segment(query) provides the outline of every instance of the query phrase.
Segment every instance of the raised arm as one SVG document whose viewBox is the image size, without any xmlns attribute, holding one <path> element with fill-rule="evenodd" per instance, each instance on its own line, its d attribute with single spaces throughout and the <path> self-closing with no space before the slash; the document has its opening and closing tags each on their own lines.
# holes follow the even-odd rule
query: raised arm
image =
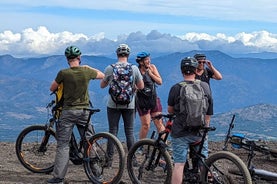
<svg viewBox="0 0 277 184">
<path fill-rule="evenodd" d="M 222 79 L 222 75 L 221 74 L 213 65 L 211 61 L 207 60 L 206 59 L 206 63 L 209 68 L 214 74 L 212 77 L 213 79 L 220 80 Z"/>
<path fill-rule="evenodd" d="M 155 65 L 153 64 L 151 64 L 148 70 L 148 73 L 151 78 L 159 85 L 163 84 L 162 83 L 162 79 Z"/>
</svg>

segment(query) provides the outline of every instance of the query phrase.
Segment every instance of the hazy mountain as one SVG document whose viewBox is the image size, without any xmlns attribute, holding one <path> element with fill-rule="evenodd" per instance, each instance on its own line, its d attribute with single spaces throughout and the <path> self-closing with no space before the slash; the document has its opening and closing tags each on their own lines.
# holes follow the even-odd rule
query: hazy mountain
<svg viewBox="0 0 277 184">
<path fill-rule="evenodd" d="M 253 128 L 257 128 L 262 116 L 258 113 L 262 109 L 267 109 L 262 112 L 272 112 L 276 118 L 277 90 L 277 72 L 277 59 L 241 58 L 235 58 L 218 51 L 206 51 L 207 59 L 211 60 L 213 64 L 223 74 L 223 80 L 219 81 L 211 80 L 211 87 L 213 92 L 215 108 L 214 122 L 217 124 L 220 131 L 227 130 L 225 126 L 217 123 L 226 117 L 231 120 L 231 116 L 230 112 L 234 112 L 240 114 L 237 119 L 247 125 L 247 123 L 256 122 L 257 126 L 245 126 L 251 130 L 245 130 L 251 132 Z M 68 67 L 65 57 L 60 55 L 38 58 L 15 58 L 9 55 L 4 55 L 0 57 L 0 85 L 1 89 L 0 96 L 0 103 L 1 107 L 0 112 L 0 140 L 10 137 L 10 140 L 14 139 L 14 134 L 16 134 L 25 126 L 36 123 L 45 123 L 47 116 L 45 109 L 46 104 L 53 98 L 50 94 L 49 86 L 59 70 Z M 158 86 L 157 90 L 162 102 L 164 112 L 166 112 L 168 91 L 172 85 L 182 80 L 180 69 L 180 63 L 181 59 L 187 56 L 193 56 L 197 51 L 182 53 L 174 53 L 152 58 L 152 62 L 156 65 L 163 79 L 163 85 Z M 108 96 L 107 89 L 101 89 L 99 86 L 99 81 L 92 81 L 90 87 L 90 93 L 91 99 L 95 107 L 101 109 L 100 113 L 96 114 L 93 120 L 100 125 L 96 127 L 105 130 L 107 126 L 106 109 L 106 101 Z M 88 64 L 103 71 L 107 65 L 115 62 L 115 59 L 102 56 L 82 56 L 82 64 Z M 261 134 L 269 136 L 274 132 L 270 129 L 263 128 Z M 264 126 L 271 127 L 275 119 L 265 119 Z M 130 57 L 130 63 L 136 64 L 135 59 Z M 137 125 L 135 126 L 140 127 L 139 118 L 136 117 Z M 252 105 L 254 109 L 246 111 Z M 239 113 L 236 109 L 242 109 Z M 258 104 L 269 104 L 267 105 L 256 105 Z M 8 131 L 14 130 L 12 134 Z"/>
</svg>

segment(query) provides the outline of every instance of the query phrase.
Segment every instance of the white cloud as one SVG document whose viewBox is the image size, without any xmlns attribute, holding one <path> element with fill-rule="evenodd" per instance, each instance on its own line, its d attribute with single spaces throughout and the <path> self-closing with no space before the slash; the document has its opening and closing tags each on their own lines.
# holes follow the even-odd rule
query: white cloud
<svg viewBox="0 0 277 184">
<path fill-rule="evenodd" d="M 154 30 L 147 34 L 140 32 L 135 32 L 128 35 L 125 34 L 119 35 L 116 41 L 105 38 L 105 34 L 101 32 L 92 36 L 88 36 L 84 34 L 78 33 L 76 34 L 66 31 L 55 33 L 50 32 L 46 27 L 41 26 L 36 29 L 28 28 L 19 33 L 14 33 L 8 30 L 0 34 L 0 54 L 10 54 L 14 56 L 32 57 L 33 56 L 49 55 L 62 54 L 65 48 L 69 45 L 76 45 L 80 47 L 84 54 L 94 54 L 109 55 L 114 54 L 114 50 L 118 43 L 128 43 L 134 52 L 138 52 L 142 50 L 146 50 L 157 53 L 162 53 L 183 52 L 193 50 L 218 50 L 229 53 L 241 53 L 269 51 L 272 52 L 277 52 L 277 35 L 266 31 L 259 31 L 248 33 L 242 32 L 232 36 L 221 33 L 214 35 L 203 33 L 190 32 L 180 36 L 177 36 L 169 34 L 164 34 Z"/>
<path fill-rule="evenodd" d="M 14 112 L 7 112 L 6 115 L 13 118 L 20 120 L 27 120 L 33 118 L 33 116 L 31 115 L 21 113 L 21 114 Z"/>
</svg>

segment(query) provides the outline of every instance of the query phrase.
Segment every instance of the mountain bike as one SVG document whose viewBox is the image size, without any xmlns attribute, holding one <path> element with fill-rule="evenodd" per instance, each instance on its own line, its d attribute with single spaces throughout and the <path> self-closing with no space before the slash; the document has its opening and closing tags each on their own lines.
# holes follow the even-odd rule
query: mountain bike
<svg viewBox="0 0 277 184">
<path fill-rule="evenodd" d="M 275 172 L 268 171 L 263 169 L 259 169 L 254 166 L 252 161 L 255 157 L 257 152 L 262 154 L 265 156 L 272 157 L 276 160 L 277 156 L 277 149 L 275 149 L 271 148 L 264 144 L 260 144 L 260 142 L 246 138 L 244 134 L 238 133 L 231 134 L 232 130 L 234 127 L 234 123 L 235 115 L 233 115 L 231 122 L 229 125 L 229 128 L 226 135 L 223 150 L 227 150 L 228 144 L 229 143 L 231 144 L 232 148 L 237 149 L 243 149 L 247 151 L 247 157 L 246 164 L 248 168 L 254 183 L 255 182 L 266 181 L 270 183 L 277 183 L 277 173 Z M 276 161 L 275 162 L 269 161 L 274 164 L 276 164 Z"/>
<path fill-rule="evenodd" d="M 130 179 L 135 184 L 158 183 L 163 183 L 167 184 L 171 183 L 171 180 L 173 169 L 172 157 L 170 153 L 169 148 L 166 143 L 168 136 L 171 131 L 172 124 L 175 117 L 175 115 L 169 114 L 162 114 L 153 118 L 162 119 L 165 124 L 165 130 L 159 133 L 157 138 L 154 138 L 154 134 L 153 132 L 151 138 L 142 139 L 136 142 L 129 151 L 127 158 L 127 168 Z M 202 127 L 200 131 L 202 131 L 202 140 L 194 143 L 193 142 L 190 146 L 188 155 L 184 170 L 179 172 L 184 172 L 183 184 L 199 184 L 201 183 L 228 184 L 232 183 L 237 184 L 241 183 L 246 184 L 251 184 L 251 177 L 246 166 L 241 159 L 231 152 L 222 151 L 212 154 L 209 158 L 205 159 L 205 156 L 201 153 L 206 136 L 209 131 L 213 131 L 217 128 L 211 127 Z M 240 173 L 235 175 L 229 172 L 230 169 L 235 169 Z"/>
<path fill-rule="evenodd" d="M 85 172 L 90 181 L 95 184 L 106 183 L 118 183 L 123 175 L 125 152 L 121 143 L 115 136 L 107 132 L 96 133 L 92 123 L 93 134 L 89 141 L 86 137 L 86 133 L 88 130 L 88 125 L 93 114 L 98 112 L 101 110 L 89 108 L 83 110 L 88 112 L 89 114 L 86 126 L 85 125 L 83 135 L 80 135 L 80 141 L 78 141 L 73 130 L 70 142 L 70 161 L 77 166 L 83 164 Z M 45 125 L 33 125 L 26 128 L 20 133 L 16 141 L 16 155 L 23 166 L 30 171 L 36 173 L 43 173 L 50 174 L 53 170 L 57 144 L 56 139 L 56 134 L 53 126 L 58 122 L 57 113 L 59 113 L 54 107 L 55 101 L 51 101 L 47 106 L 48 112 L 48 120 Z M 107 153 L 107 145 L 113 146 L 111 153 Z"/>
</svg>

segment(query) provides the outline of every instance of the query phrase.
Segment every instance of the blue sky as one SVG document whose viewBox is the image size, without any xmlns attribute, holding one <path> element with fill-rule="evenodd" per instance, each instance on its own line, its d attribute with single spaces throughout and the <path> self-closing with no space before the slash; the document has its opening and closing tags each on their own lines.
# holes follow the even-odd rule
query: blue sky
<svg viewBox="0 0 277 184">
<path fill-rule="evenodd" d="M 31 0 L 11 0 L 6 2 L 0 1 L 0 15 L 1 19 L 0 26 L 0 54 L 11 54 L 21 56 L 27 53 L 27 55 L 48 55 L 60 53 L 65 46 L 69 44 L 77 44 L 83 47 L 87 54 L 107 54 L 120 42 L 128 42 L 133 47 L 137 48 L 131 40 L 138 39 L 136 43 L 140 42 L 143 34 L 146 38 L 139 49 L 149 49 L 146 45 L 147 43 L 152 45 L 152 50 L 161 44 L 161 40 L 166 40 L 171 47 L 180 46 L 184 49 L 180 50 L 176 48 L 168 51 L 188 51 L 189 49 L 210 50 L 208 47 L 201 46 L 204 40 L 205 45 L 213 46 L 210 49 L 216 49 L 237 53 L 241 50 L 243 52 L 261 52 L 266 51 L 273 52 L 277 52 L 277 2 L 274 0 L 254 0 L 256 1 L 245 0 L 241 1 L 237 0 L 227 1 L 207 0 L 203 1 L 173 0 L 169 1 L 163 0 L 135 0 L 131 1 L 121 0 L 120 2 L 111 0 L 103 1 L 93 1 L 81 0 L 77 1 L 67 0 L 29 1 Z M 107 53 L 101 53 L 100 50 L 93 51 L 84 48 L 97 42 L 98 46 L 107 46 L 106 38 L 110 47 Z M 154 38 L 151 33 L 153 30 L 157 31 Z M 151 37 L 152 42 L 149 42 L 149 37 Z M 174 44 L 177 38 L 178 43 Z M 155 44 L 152 39 L 156 39 Z M 19 51 L 14 51 L 15 47 Z"/>
</svg>

